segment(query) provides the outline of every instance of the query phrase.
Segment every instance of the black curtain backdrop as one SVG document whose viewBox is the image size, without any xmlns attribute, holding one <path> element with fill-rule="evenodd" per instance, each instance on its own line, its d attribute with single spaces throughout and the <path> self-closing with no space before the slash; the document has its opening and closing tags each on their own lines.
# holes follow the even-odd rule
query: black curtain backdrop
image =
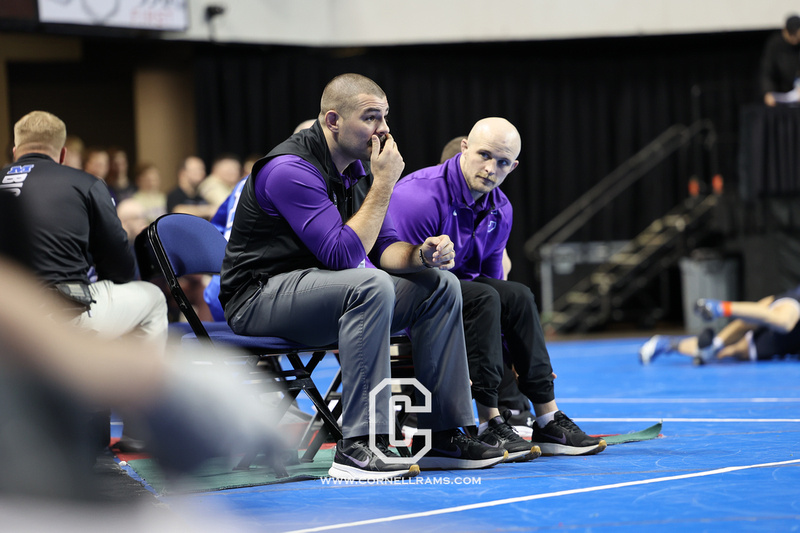
<svg viewBox="0 0 800 533">
<path fill-rule="evenodd" d="M 508 249 L 514 265 L 511 278 L 538 288 L 533 266 L 521 252 L 525 240 L 583 193 L 674 123 L 690 124 L 699 117 L 713 120 L 718 134 L 718 165 L 697 163 L 690 149 L 664 162 L 593 221 L 575 240 L 629 239 L 686 197 L 688 176 L 696 174 L 705 181 L 718 170 L 730 188 L 735 180 L 740 107 L 758 100 L 755 83 L 758 59 L 768 32 L 740 32 L 723 34 L 555 41 L 343 49 L 314 49 L 287 47 L 201 46 L 196 50 L 198 153 L 209 162 L 217 153 L 263 154 L 290 134 L 300 121 L 317 116 L 322 88 L 335 74 L 357 72 L 373 78 L 386 91 L 390 105 L 389 124 L 406 162 L 406 173 L 437 163 L 443 145 L 453 137 L 467 133 L 476 120 L 491 115 L 505 116 L 517 126 L 523 139 L 519 166 L 502 187 L 515 207 L 515 223 Z"/>
</svg>

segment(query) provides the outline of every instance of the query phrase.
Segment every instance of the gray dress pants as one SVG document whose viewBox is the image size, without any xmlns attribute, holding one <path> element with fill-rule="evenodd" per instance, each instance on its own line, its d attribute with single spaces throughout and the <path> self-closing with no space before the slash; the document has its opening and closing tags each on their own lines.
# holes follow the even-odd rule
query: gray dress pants
<svg viewBox="0 0 800 533">
<path fill-rule="evenodd" d="M 411 338 L 415 376 L 432 394 L 431 413 L 418 415 L 418 426 L 436 431 L 474 424 L 467 360 L 461 311 L 462 303 L 459 281 L 451 273 L 434 269 L 401 275 L 391 275 L 382 270 L 366 268 L 331 271 L 313 268 L 285 273 L 270 278 L 231 318 L 230 325 L 235 332 L 242 335 L 277 336 L 313 346 L 338 343 L 342 371 L 343 433 L 345 438 L 365 436 L 370 432 L 369 393 L 384 380 L 391 376 L 389 354 L 391 333 L 406 330 Z M 376 434 L 386 434 L 394 423 L 393 413 L 389 411 L 389 387 L 384 387 L 378 395 L 373 423 Z"/>
</svg>

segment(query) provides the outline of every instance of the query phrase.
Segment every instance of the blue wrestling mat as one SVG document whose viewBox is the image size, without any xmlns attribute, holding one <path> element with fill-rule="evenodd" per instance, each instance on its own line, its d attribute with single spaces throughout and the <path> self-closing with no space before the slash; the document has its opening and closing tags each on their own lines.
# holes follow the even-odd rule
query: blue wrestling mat
<svg viewBox="0 0 800 533">
<path fill-rule="evenodd" d="M 422 472 L 417 478 L 388 484 L 334 482 L 328 479 L 238 489 L 162 499 L 175 508 L 225 515 L 229 531 L 400 531 L 451 532 L 568 530 L 587 531 L 800 531 L 800 363 L 793 361 L 719 364 L 695 367 L 687 357 L 661 358 L 646 368 L 638 364 L 637 351 L 643 339 L 550 342 L 559 407 L 591 434 L 622 434 L 639 431 L 662 422 L 660 438 L 611 446 L 597 456 L 540 458 L 528 463 L 505 464 L 483 471 Z M 324 388 L 323 373 L 314 375 Z M 335 370 L 333 358 L 329 370 L 331 377 Z"/>
</svg>

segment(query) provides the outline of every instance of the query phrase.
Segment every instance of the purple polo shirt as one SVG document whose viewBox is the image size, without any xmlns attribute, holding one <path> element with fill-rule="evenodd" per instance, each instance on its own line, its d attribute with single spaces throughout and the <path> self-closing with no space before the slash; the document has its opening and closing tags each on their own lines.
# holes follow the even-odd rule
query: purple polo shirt
<svg viewBox="0 0 800 533">
<path fill-rule="evenodd" d="M 340 270 L 365 266 L 373 267 L 356 232 L 344 223 L 338 209 L 329 198 L 324 178 L 314 166 L 301 158 L 293 155 L 284 155 L 273 158 L 258 172 L 255 182 L 256 197 L 259 205 L 268 215 L 283 217 L 301 240 L 326 267 L 332 270 Z M 374 248 L 380 257 L 388 246 L 399 240 L 391 220 L 386 216 Z M 350 165 L 354 176 L 364 176 L 365 172 L 360 160 Z M 339 175 L 346 187 L 351 187 L 350 178 Z"/>
<path fill-rule="evenodd" d="M 460 170 L 460 153 L 442 164 L 422 169 L 405 176 L 396 185 L 390 203 L 389 210 L 400 238 L 414 244 L 422 243 L 427 237 L 445 234 L 453 241 L 456 254 L 455 265 L 452 271 L 459 279 L 472 280 L 480 276 L 502 279 L 502 262 L 503 252 L 509 237 L 513 216 L 512 206 L 503 192 L 497 188 L 475 201 Z"/>
</svg>

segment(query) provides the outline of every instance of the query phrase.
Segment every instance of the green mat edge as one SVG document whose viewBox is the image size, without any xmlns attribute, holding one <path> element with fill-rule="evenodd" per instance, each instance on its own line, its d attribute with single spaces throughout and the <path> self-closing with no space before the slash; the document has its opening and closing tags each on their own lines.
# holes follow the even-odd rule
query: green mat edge
<svg viewBox="0 0 800 533">
<path fill-rule="evenodd" d="M 624 434 L 604 436 L 603 439 L 606 441 L 607 445 L 612 445 L 633 442 L 638 442 L 646 440 L 651 440 L 657 438 L 660 434 L 663 424 L 663 420 L 643 430 L 633 432 Z"/>
<path fill-rule="evenodd" d="M 143 482 L 160 495 L 173 494 L 172 487 L 177 494 L 211 492 L 234 489 L 320 479 L 326 477 L 333 460 L 334 449 L 318 451 L 314 463 L 302 463 L 285 467 L 290 475 L 283 478 L 276 478 L 273 470 L 266 466 L 252 466 L 248 471 L 234 471 L 231 466 L 237 462 L 229 458 L 221 458 L 216 461 L 227 461 L 221 465 L 214 466 L 213 460 L 205 466 L 206 472 L 202 467 L 188 476 L 182 477 L 174 483 L 166 479 L 156 460 L 149 458 L 129 460 L 127 464 Z M 224 481 L 216 485 L 208 482 L 210 476 L 239 477 L 258 476 L 258 479 L 243 479 L 239 482 Z M 316 470 L 319 474 L 312 474 L 305 472 L 292 473 L 292 471 L 310 470 Z"/>
<path fill-rule="evenodd" d="M 196 473 L 176 484 L 180 493 L 198 493 L 268 485 L 320 479 L 327 476 L 327 470 L 332 462 L 334 452 L 322 449 L 317 455 L 315 462 L 288 466 L 289 476 L 282 478 L 276 478 L 272 470 L 265 466 L 255 466 L 247 471 L 234 471 L 229 468 L 223 469 L 217 466 L 217 472 Z M 163 473 L 154 459 L 136 459 L 128 461 L 130 468 L 148 485 L 159 494 L 169 494 L 170 482 L 166 480 Z M 608 446 L 612 445 L 649 440 L 658 438 L 663 426 L 663 420 L 645 429 L 624 434 L 602 436 Z M 228 480 L 218 485 L 208 483 L 209 476 L 215 475 L 230 477 L 260 476 L 259 478 L 234 482 Z M 290 472 L 309 469 L 320 471 L 320 474 L 299 473 Z"/>
</svg>

